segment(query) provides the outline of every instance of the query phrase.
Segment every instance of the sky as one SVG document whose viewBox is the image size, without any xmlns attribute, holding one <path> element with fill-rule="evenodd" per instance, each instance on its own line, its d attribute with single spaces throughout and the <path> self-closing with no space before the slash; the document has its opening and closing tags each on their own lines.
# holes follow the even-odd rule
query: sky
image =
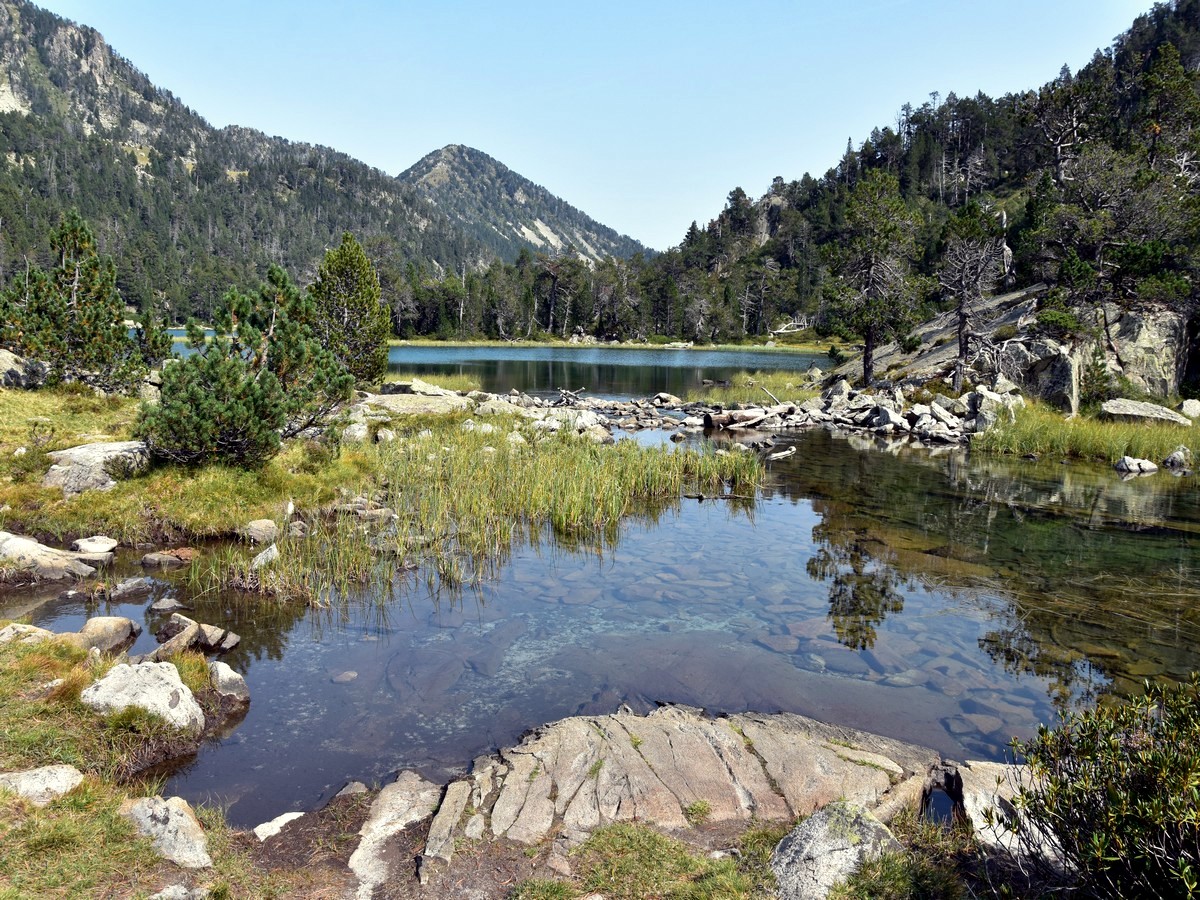
<svg viewBox="0 0 1200 900">
<path fill-rule="evenodd" d="M 481 150 L 610 227 L 660 250 L 678 244 L 693 219 L 702 226 L 717 215 L 735 186 L 758 198 L 778 174 L 788 181 L 835 166 L 850 139 L 857 148 L 874 127 L 894 126 L 902 104 L 922 105 L 932 94 L 995 95 L 1035 88 L 1056 76 L 1064 63 L 1076 71 L 1153 5 L 1149 0 L 821 0 L 639 0 L 529 2 L 485 0 L 341 0 L 337 3 L 306 0 L 41 0 L 41 6 L 101 32 L 115 50 L 215 126 L 238 124 L 297 141 L 328 145 L 396 175 L 430 152 L 456 142 Z"/>
</svg>

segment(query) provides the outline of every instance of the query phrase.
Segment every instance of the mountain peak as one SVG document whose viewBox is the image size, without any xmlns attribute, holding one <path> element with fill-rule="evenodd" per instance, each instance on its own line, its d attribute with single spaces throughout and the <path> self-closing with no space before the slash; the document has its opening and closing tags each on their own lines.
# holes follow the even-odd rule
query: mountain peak
<svg viewBox="0 0 1200 900">
<path fill-rule="evenodd" d="M 507 259 L 512 259 L 524 248 L 553 255 L 573 250 L 580 256 L 597 262 L 608 255 L 627 257 L 648 251 L 644 245 L 599 223 L 570 204 L 481 151 L 462 144 L 450 144 L 430 153 L 397 177 L 412 186 L 472 236 Z"/>
</svg>

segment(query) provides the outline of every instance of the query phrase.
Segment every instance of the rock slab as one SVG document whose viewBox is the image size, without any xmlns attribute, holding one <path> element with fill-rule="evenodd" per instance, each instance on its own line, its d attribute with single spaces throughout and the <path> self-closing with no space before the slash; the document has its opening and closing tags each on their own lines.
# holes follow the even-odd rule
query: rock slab
<svg viewBox="0 0 1200 900">
<path fill-rule="evenodd" d="M 1154 422 L 1187 426 L 1192 424 L 1191 420 L 1179 413 L 1162 406 L 1148 402 L 1125 399 L 1115 399 L 1106 401 L 1102 404 L 1101 411 L 1104 417 L 1118 421 L 1143 422 Z"/>
<path fill-rule="evenodd" d="M 60 487 L 67 496 L 90 490 L 110 491 L 117 484 L 113 474 L 129 477 L 142 473 L 149 467 L 149 454 L 146 444 L 140 441 L 92 443 L 49 453 L 49 457 L 54 463 L 43 479 L 43 487 Z"/>
<path fill-rule="evenodd" d="M 85 577 L 94 573 L 96 569 L 80 559 L 78 554 L 46 546 L 31 538 L 0 531 L 0 559 L 36 580 L 47 580 L 51 581 Z"/>
<path fill-rule="evenodd" d="M 854 873 L 864 863 L 889 852 L 903 852 L 903 848 L 887 828 L 866 810 L 853 804 L 838 802 L 824 807 L 802 822 L 778 845 L 771 857 L 770 865 L 776 877 L 778 900 L 822 900 L 827 897 L 832 887 Z"/>
<path fill-rule="evenodd" d="M 204 868 L 212 866 L 212 860 L 207 851 L 207 840 L 202 827 L 188 803 L 180 797 L 163 798 L 158 796 L 125 801 L 120 808 L 121 815 L 130 820 L 141 834 L 151 839 L 156 850 L 166 859 L 184 868 Z"/>
<path fill-rule="evenodd" d="M 355 895 L 358 900 L 370 900 L 376 888 L 386 882 L 389 876 L 389 860 L 386 853 L 388 840 L 409 826 L 433 814 L 442 793 L 442 788 L 410 771 L 400 772 L 396 781 L 382 789 L 372 805 L 370 815 L 360 830 L 360 842 L 347 864 L 359 880 L 359 887 Z"/>
</svg>

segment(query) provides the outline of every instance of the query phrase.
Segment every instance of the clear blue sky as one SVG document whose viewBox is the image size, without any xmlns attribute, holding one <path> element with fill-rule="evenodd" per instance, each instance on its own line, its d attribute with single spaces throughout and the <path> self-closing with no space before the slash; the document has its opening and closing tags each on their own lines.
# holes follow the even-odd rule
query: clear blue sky
<svg viewBox="0 0 1200 900">
<path fill-rule="evenodd" d="M 610 0 L 604 3 L 425 0 L 421 2 L 274 0 L 44 0 L 47 9 L 98 29 L 117 51 L 215 125 L 240 124 L 294 140 L 330 145 L 395 175 L 446 143 L 462 143 L 482 150 L 596 218 L 660 250 L 678 243 L 690 222 L 714 218 L 735 185 L 759 197 L 777 174 L 789 180 L 836 165 L 849 136 L 857 146 L 875 126 L 892 125 L 905 101 L 919 107 L 931 92 L 996 95 L 1038 86 L 1055 76 L 1064 63 L 1077 70 L 1152 5 L 1148 0 L 840 0 L 742 0 L 722 3 L 705 0 Z"/>
</svg>

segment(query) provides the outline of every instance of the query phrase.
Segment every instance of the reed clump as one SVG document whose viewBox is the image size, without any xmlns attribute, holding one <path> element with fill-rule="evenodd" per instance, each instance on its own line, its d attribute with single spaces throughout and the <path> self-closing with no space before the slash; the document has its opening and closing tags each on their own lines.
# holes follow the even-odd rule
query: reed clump
<svg viewBox="0 0 1200 900">
<path fill-rule="evenodd" d="M 819 385 L 808 380 L 803 373 L 778 371 L 757 371 L 752 373 L 738 373 L 726 384 L 706 385 L 688 395 L 687 400 L 727 406 L 737 403 L 760 405 L 769 405 L 773 402 L 771 394 L 781 402 L 802 402 L 819 394 Z"/>
<path fill-rule="evenodd" d="M 465 393 L 482 389 L 482 383 L 477 376 L 466 373 L 448 373 L 433 375 L 420 375 L 409 372 L 389 372 L 383 379 L 384 383 L 410 382 L 415 379 L 419 379 L 425 382 L 449 390 Z"/>
<path fill-rule="evenodd" d="M 547 532 L 566 545 L 602 549 L 617 542 L 620 522 L 632 516 L 651 516 L 689 491 L 753 495 L 764 473 L 758 459 L 749 453 L 724 455 L 690 448 L 640 446 L 630 440 L 603 446 L 573 435 L 545 434 L 510 422 L 488 433 L 452 419 L 399 425 L 402 435 L 397 441 L 374 446 L 372 471 L 356 488 L 306 521 L 305 534 L 280 541 L 280 560 L 254 574 L 241 562 L 211 556 L 195 579 L 199 588 L 248 586 L 278 597 L 302 596 L 322 606 L 356 591 L 390 598 L 389 587 L 400 573 L 420 569 L 441 585 L 475 584 L 491 576 L 518 541 L 536 542 Z"/>
<path fill-rule="evenodd" d="M 1062 413 L 1035 402 L 1020 410 L 1010 419 L 1004 417 L 989 430 L 972 438 L 972 448 L 987 453 L 1047 456 L 1114 463 L 1125 456 L 1160 462 L 1180 445 L 1195 451 L 1200 448 L 1200 428 L 1174 425 L 1114 422 L 1083 416 L 1067 419 Z"/>
</svg>

